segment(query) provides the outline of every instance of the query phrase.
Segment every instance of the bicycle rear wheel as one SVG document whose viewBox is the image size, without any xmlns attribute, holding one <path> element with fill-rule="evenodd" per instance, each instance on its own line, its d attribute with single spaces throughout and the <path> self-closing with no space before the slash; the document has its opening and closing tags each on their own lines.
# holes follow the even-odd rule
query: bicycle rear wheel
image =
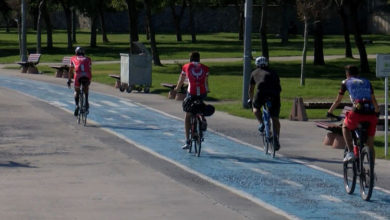
<svg viewBox="0 0 390 220">
<path fill-rule="evenodd" d="M 370 200 L 374 186 L 375 177 L 374 174 L 374 166 L 373 153 L 371 149 L 366 146 L 362 149 L 360 157 L 360 165 L 361 169 L 360 176 L 360 193 L 363 200 L 368 201 Z"/>
<path fill-rule="evenodd" d="M 275 151 L 276 153 L 275 146 L 275 142 L 277 137 L 276 133 L 272 119 L 270 119 L 269 122 L 269 128 L 271 132 L 272 130 L 272 133 L 270 135 L 270 140 L 269 149 L 270 153 L 274 159 L 275 155 Z"/>
<path fill-rule="evenodd" d="M 87 120 L 87 113 L 86 100 L 85 93 L 82 94 L 83 98 L 82 111 L 83 109 L 82 118 L 82 122 L 84 126 L 86 126 Z"/>
<path fill-rule="evenodd" d="M 78 113 L 78 119 L 77 121 L 79 125 L 82 121 L 83 107 L 84 97 L 82 93 L 83 92 L 80 92 L 79 97 L 79 101 L 78 106 L 79 106 L 78 110 L 79 108 Z"/>
<path fill-rule="evenodd" d="M 356 164 L 358 164 L 354 161 L 347 161 L 343 163 L 343 167 L 344 183 L 344 187 L 346 191 L 348 194 L 352 194 L 354 192 L 356 184 L 357 174 L 357 170 Z M 347 153 L 348 151 L 347 147 L 344 152 L 344 158 Z"/>
<path fill-rule="evenodd" d="M 199 157 L 201 152 L 201 145 L 203 136 L 203 132 L 201 128 L 201 123 L 202 123 L 200 118 L 197 118 L 197 126 L 196 126 L 198 137 L 197 135 L 196 143 L 197 147 L 197 151 L 195 152 L 197 157 Z"/>
</svg>

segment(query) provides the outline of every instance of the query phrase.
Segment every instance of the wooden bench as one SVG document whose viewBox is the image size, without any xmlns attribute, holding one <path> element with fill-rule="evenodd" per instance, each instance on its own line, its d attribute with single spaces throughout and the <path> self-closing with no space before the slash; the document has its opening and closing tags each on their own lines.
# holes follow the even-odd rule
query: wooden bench
<svg viewBox="0 0 390 220">
<path fill-rule="evenodd" d="M 69 71 L 70 65 L 70 61 L 71 57 L 65 56 L 67 57 L 63 57 L 61 64 L 56 66 L 52 66 L 50 67 L 56 69 L 56 71 L 55 76 L 59 78 L 63 77 L 64 78 L 68 78 Z"/>
<path fill-rule="evenodd" d="M 342 149 L 344 149 L 346 144 L 343 137 L 342 130 L 342 121 L 336 121 L 338 120 L 334 121 L 317 121 L 315 122 L 316 126 L 324 129 L 330 131 L 325 136 L 323 140 L 323 144 L 325 145 L 329 145 L 335 148 Z M 343 118 L 345 117 L 345 113 L 348 111 L 352 110 L 352 107 L 348 106 L 344 106 L 343 110 L 342 111 L 339 116 Z"/>
<path fill-rule="evenodd" d="M 31 54 L 28 56 L 28 60 L 25 62 L 18 62 L 19 65 L 21 65 L 21 72 L 24 73 L 29 73 L 38 74 L 39 72 L 36 66 L 39 62 L 40 60 L 41 54 Z"/>
<path fill-rule="evenodd" d="M 116 88 L 120 89 L 121 87 L 121 80 L 120 75 L 109 74 L 111 75 L 108 75 L 112 78 L 116 79 L 115 88 Z"/>
<path fill-rule="evenodd" d="M 168 94 L 168 97 L 169 99 L 182 100 L 186 97 L 186 93 L 188 85 L 189 84 L 184 84 L 179 92 L 174 91 L 175 87 L 176 89 L 176 84 L 166 83 L 161 83 L 161 86 L 171 89 L 170 90 Z"/>
</svg>

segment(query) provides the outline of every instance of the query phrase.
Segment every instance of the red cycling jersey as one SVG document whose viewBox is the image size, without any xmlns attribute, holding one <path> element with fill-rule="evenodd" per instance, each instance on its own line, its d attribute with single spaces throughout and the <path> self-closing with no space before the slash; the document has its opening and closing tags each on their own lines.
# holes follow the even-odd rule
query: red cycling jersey
<svg viewBox="0 0 390 220">
<path fill-rule="evenodd" d="M 191 62 L 186 64 L 182 67 L 182 71 L 181 74 L 186 75 L 189 81 L 188 92 L 189 94 L 199 96 L 207 93 L 207 90 L 206 79 L 209 73 L 209 69 L 207 66 L 197 62 Z"/>
<path fill-rule="evenodd" d="M 91 70 L 91 60 L 89 57 L 81 56 L 72 56 L 70 61 L 70 65 L 73 69 L 74 67 L 74 79 L 75 87 L 80 87 L 79 80 L 82 77 L 87 77 L 89 80 L 90 81 L 92 77 Z"/>
</svg>

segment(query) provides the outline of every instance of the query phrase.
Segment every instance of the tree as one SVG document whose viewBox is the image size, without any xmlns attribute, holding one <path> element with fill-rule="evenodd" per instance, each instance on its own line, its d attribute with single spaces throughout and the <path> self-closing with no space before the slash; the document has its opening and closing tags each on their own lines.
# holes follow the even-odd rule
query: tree
<svg viewBox="0 0 390 220">
<path fill-rule="evenodd" d="M 361 34 L 360 28 L 358 20 L 358 11 L 361 6 L 364 2 L 364 0 L 346 0 L 349 6 L 350 10 L 350 15 L 352 27 L 354 35 L 355 44 L 358 49 L 360 58 L 360 67 L 362 72 L 369 72 L 369 67 L 366 50 L 365 47 Z"/>
<path fill-rule="evenodd" d="M 262 56 L 267 57 L 265 58 L 269 59 L 269 54 L 267 38 L 267 0 L 262 0 L 262 9 L 261 18 L 260 31 L 262 50 Z"/>
<path fill-rule="evenodd" d="M 146 20 L 150 35 L 150 40 L 151 48 L 153 59 L 154 64 L 157 65 L 161 66 L 163 64 L 161 64 L 157 49 L 155 37 L 155 33 L 154 28 L 152 21 L 151 7 L 152 0 L 144 0 L 144 6 L 146 13 L 146 14 L 147 19 Z"/>
<path fill-rule="evenodd" d="M 42 8 L 42 12 L 43 18 L 45 22 L 46 26 L 47 44 L 47 49 L 52 49 L 53 47 L 53 41 L 52 34 L 53 30 L 50 17 L 48 12 L 47 5 L 48 4 L 43 4 Z"/>
<path fill-rule="evenodd" d="M 138 34 L 137 21 L 137 15 L 136 0 L 126 0 L 127 8 L 128 8 L 129 20 L 130 38 L 130 53 L 132 53 L 132 43 L 139 40 Z"/>
<path fill-rule="evenodd" d="M 3 16 L 4 19 L 6 23 L 6 32 L 9 32 L 9 25 L 10 15 L 12 10 L 11 8 L 5 0 L 0 0 L 0 12 Z"/>
<path fill-rule="evenodd" d="M 191 37 L 192 43 L 195 43 L 196 41 L 196 33 L 194 17 L 193 0 L 188 0 L 189 14 L 189 19 L 190 27 Z"/>
<path fill-rule="evenodd" d="M 181 24 L 182 19 L 186 6 L 186 0 L 182 0 L 182 5 L 183 6 L 179 7 L 179 12 L 177 15 L 176 8 L 176 0 L 170 0 L 169 3 L 169 7 L 170 7 L 174 23 L 176 32 L 176 37 L 178 42 L 180 42 L 182 41 Z"/>
<path fill-rule="evenodd" d="M 61 5 L 63 8 L 65 14 L 67 30 L 67 47 L 68 49 L 72 49 L 73 46 L 72 41 L 72 34 L 71 17 L 71 6 L 75 4 L 74 3 L 72 0 L 59 0 Z"/>
<path fill-rule="evenodd" d="M 339 15 L 341 20 L 343 33 L 344 37 L 345 47 L 345 57 L 348 58 L 353 58 L 353 57 L 350 40 L 349 31 L 347 20 L 347 17 L 345 13 L 345 1 L 343 0 L 334 0 L 335 3 L 337 8 L 337 11 Z"/>
<path fill-rule="evenodd" d="M 45 0 L 40 0 L 39 5 L 39 9 L 37 21 L 37 46 L 36 53 L 41 53 L 41 25 L 42 11 L 43 5 L 46 4 Z"/>
</svg>

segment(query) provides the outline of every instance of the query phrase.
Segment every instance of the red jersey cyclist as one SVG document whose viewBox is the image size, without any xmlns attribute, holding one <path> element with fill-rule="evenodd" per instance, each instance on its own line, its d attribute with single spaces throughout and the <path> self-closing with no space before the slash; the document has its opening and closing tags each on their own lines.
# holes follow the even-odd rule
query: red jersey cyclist
<svg viewBox="0 0 390 220">
<path fill-rule="evenodd" d="M 79 102 L 80 84 L 83 83 L 84 87 L 83 86 L 86 99 L 86 103 L 87 113 L 89 108 L 88 95 L 89 87 L 91 80 L 92 76 L 91 69 L 91 64 L 92 66 L 91 60 L 89 57 L 85 56 L 85 52 L 83 48 L 79 47 L 78 46 L 75 50 L 75 55 L 71 57 L 70 64 L 70 68 L 68 76 L 68 81 L 67 83 L 69 87 L 72 81 L 71 78 L 72 74 L 74 74 L 74 87 L 75 91 L 74 95 L 76 108 L 75 107 L 74 115 L 76 116 L 78 115 L 79 107 Z"/>
<path fill-rule="evenodd" d="M 190 62 L 186 64 L 182 67 L 182 71 L 179 78 L 175 91 L 179 91 L 183 85 L 187 77 L 188 80 L 188 85 L 187 96 L 183 102 L 191 102 L 187 104 L 189 104 L 194 101 L 198 99 L 202 100 L 207 96 L 208 88 L 208 80 L 209 68 L 205 65 L 200 63 L 200 56 L 199 52 L 192 52 L 190 55 Z M 190 123 L 190 119 L 193 114 L 183 109 L 186 113 L 185 118 L 185 134 L 186 142 L 182 149 L 188 149 L 190 144 L 189 135 Z"/>
</svg>

